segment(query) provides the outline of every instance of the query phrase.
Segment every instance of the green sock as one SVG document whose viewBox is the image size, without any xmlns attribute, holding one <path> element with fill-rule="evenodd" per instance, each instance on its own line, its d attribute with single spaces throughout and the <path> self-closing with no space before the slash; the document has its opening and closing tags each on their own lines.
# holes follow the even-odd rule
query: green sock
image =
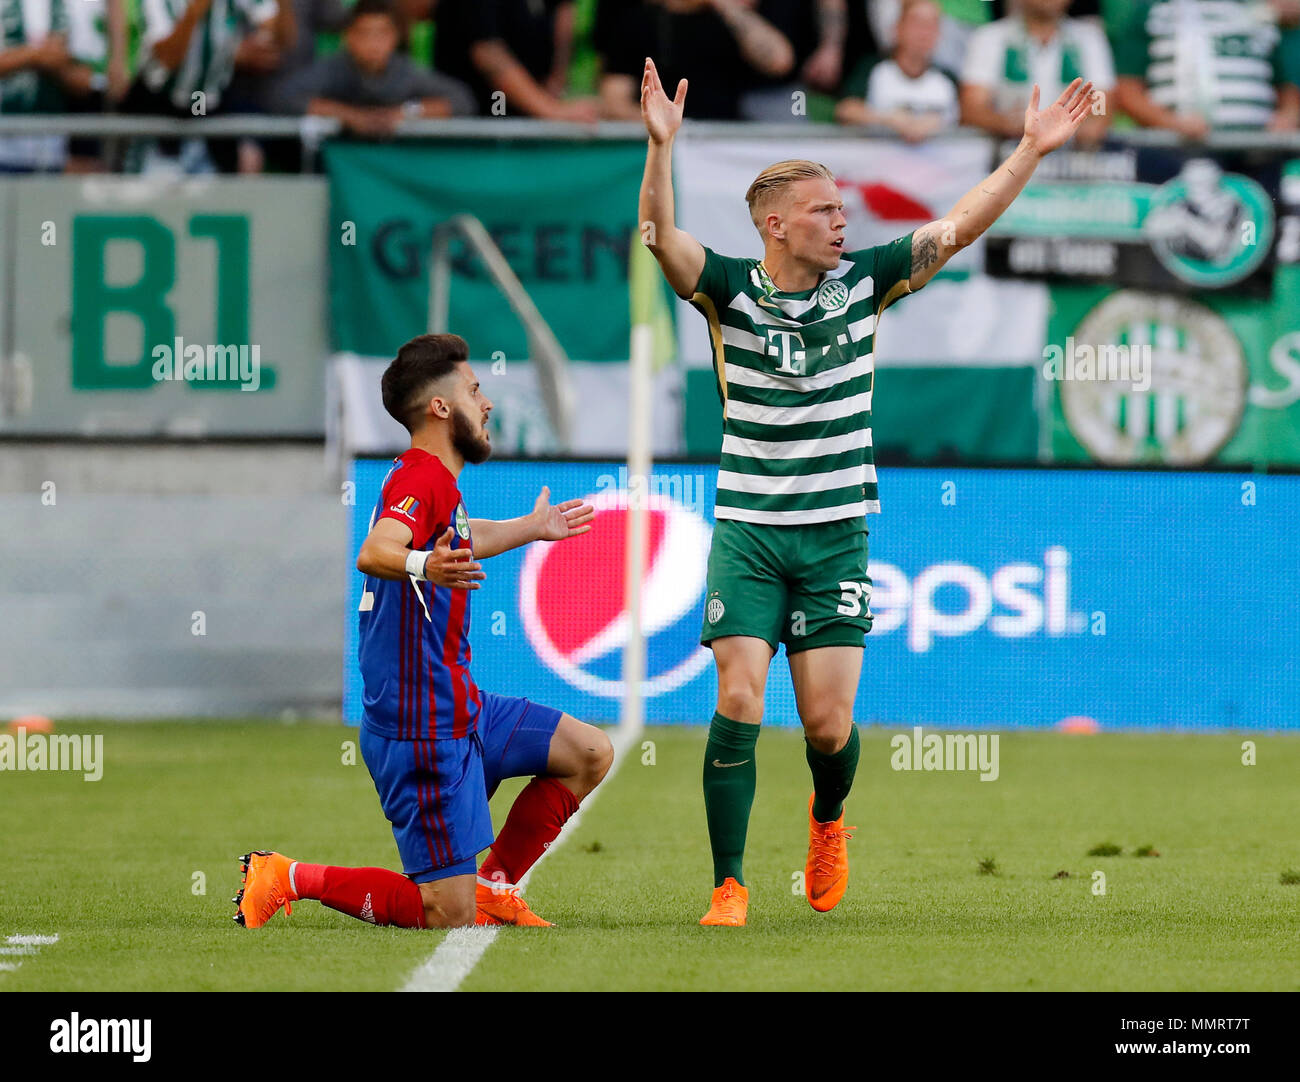
<svg viewBox="0 0 1300 1082">
<path fill-rule="evenodd" d="M 860 749 L 860 739 L 857 727 L 853 725 L 847 742 L 841 750 L 832 754 L 826 754 L 816 751 L 811 744 L 806 744 L 806 758 L 812 773 L 814 788 L 812 811 L 814 819 L 822 823 L 834 822 L 843 813 L 843 802 L 850 791 L 859 759 Z"/>
<path fill-rule="evenodd" d="M 703 786 L 706 814 L 714 865 L 715 887 L 720 886 L 726 878 L 733 877 L 743 886 L 742 864 L 749 817 L 756 789 L 755 751 L 760 726 L 740 723 L 715 713 L 710 726 L 703 765 Z"/>
</svg>

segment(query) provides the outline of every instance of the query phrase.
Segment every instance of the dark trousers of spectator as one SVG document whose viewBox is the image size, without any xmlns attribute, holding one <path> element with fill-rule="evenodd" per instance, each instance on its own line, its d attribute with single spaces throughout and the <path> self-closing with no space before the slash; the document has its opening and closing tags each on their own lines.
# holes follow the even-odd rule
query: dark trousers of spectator
<svg viewBox="0 0 1300 1082">
<path fill-rule="evenodd" d="M 140 79 L 136 79 L 122 103 L 120 111 L 127 114 L 171 117 L 184 120 L 192 118 L 193 114 L 187 109 L 177 108 L 165 95 L 152 91 Z M 207 139 L 207 150 L 212 162 L 221 173 L 236 173 L 238 169 L 238 138 Z M 181 137 L 162 137 L 157 140 L 161 152 L 169 156 L 177 156 L 180 151 Z M 217 115 L 225 110 L 218 110 L 204 115 Z"/>
<path fill-rule="evenodd" d="M 65 108 L 68 113 L 82 115 L 98 115 L 109 111 L 106 107 L 107 96 L 100 90 L 92 90 L 84 95 L 75 95 L 69 92 L 65 96 Z M 104 153 L 103 141 L 94 137 L 78 136 L 69 138 L 68 153 L 70 158 L 91 159 L 102 161 Z"/>
<path fill-rule="evenodd" d="M 262 116 L 275 115 L 274 110 L 267 108 L 266 76 L 246 76 L 237 71 L 231 84 L 223 98 L 223 114 L 228 115 L 237 114 Z M 297 173 L 301 171 L 303 159 L 302 146 L 298 137 L 286 138 L 247 139 L 262 152 L 264 173 Z"/>
</svg>

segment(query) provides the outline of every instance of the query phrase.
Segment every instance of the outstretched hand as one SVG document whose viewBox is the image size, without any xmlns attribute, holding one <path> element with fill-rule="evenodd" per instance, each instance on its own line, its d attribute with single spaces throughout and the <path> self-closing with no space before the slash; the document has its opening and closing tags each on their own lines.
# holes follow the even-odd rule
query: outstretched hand
<svg viewBox="0 0 1300 1082">
<path fill-rule="evenodd" d="M 485 578 L 480 563 L 474 560 L 472 551 L 467 545 L 452 550 L 451 542 L 455 529 L 449 525 L 447 529 L 438 539 L 425 561 L 425 576 L 437 586 L 459 589 L 476 590 L 480 588 L 479 581 Z"/>
<path fill-rule="evenodd" d="M 589 532 L 595 513 L 594 506 L 579 499 L 572 499 L 553 506 L 549 503 L 550 491 L 545 485 L 539 494 L 532 513 L 537 520 L 539 540 L 554 541 L 562 540 Z"/>
<path fill-rule="evenodd" d="M 1047 154 L 1061 146 L 1071 138 L 1090 112 L 1093 99 L 1093 82 L 1083 83 L 1082 78 L 1076 78 L 1048 108 L 1039 111 L 1040 88 L 1034 85 L 1030 102 L 1025 114 L 1024 137 L 1042 154 Z"/>
<path fill-rule="evenodd" d="M 669 100 L 652 59 L 647 56 L 644 70 L 641 91 L 641 110 L 643 121 L 653 142 L 662 144 L 672 138 L 681 126 L 688 83 L 686 79 L 680 79 L 674 99 Z"/>
</svg>

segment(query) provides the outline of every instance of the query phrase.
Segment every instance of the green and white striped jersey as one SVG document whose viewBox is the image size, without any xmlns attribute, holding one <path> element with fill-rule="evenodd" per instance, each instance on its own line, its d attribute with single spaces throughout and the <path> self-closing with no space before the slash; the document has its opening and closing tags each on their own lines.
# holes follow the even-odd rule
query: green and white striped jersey
<svg viewBox="0 0 1300 1082">
<path fill-rule="evenodd" d="M 0 50 L 38 44 L 48 36 L 68 33 L 68 13 L 64 0 L 0 0 Z M 0 79 L 0 112 L 7 114 L 44 113 L 61 112 L 66 105 L 58 81 L 34 68 L 25 68 Z"/>
<path fill-rule="evenodd" d="M 723 405 L 723 437 L 717 487 L 715 518 L 778 525 L 835 521 L 880 511 L 872 453 L 871 410 L 874 379 L 873 347 L 878 322 L 886 306 L 909 291 L 912 234 L 884 246 L 846 253 L 837 269 L 826 273 L 815 289 L 788 293 L 776 289 L 759 260 L 725 257 L 705 248 L 705 265 L 691 302 L 709 322 L 715 372 Z"/>
<path fill-rule="evenodd" d="M 1296 81 L 1295 61 L 1298 30 L 1280 31 L 1268 4 L 1254 0 L 1133 0 L 1112 36 L 1118 74 L 1143 78 L 1154 102 L 1183 113 L 1201 113 L 1218 129 L 1260 129 L 1269 125 L 1276 103 L 1275 83 Z"/>
<path fill-rule="evenodd" d="M 194 28 L 187 51 L 178 69 L 171 72 L 152 57 L 152 48 L 156 43 L 168 37 L 188 6 L 189 0 L 143 0 L 144 29 L 141 76 L 150 91 L 166 96 L 176 109 L 193 113 L 194 93 L 203 92 L 205 113 L 214 113 L 233 76 L 235 53 L 244 36 L 276 15 L 276 0 L 213 0 L 207 13 Z"/>
<path fill-rule="evenodd" d="M 106 71 L 108 56 L 107 0 L 71 0 L 68 7 L 68 48 L 70 55 L 100 73 Z"/>
<path fill-rule="evenodd" d="M 67 34 L 68 16 L 65 0 L 0 0 L 0 50 L 36 44 L 53 34 Z M 62 112 L 66 107 L 65 97 L 57 79 L 34 68 L 25 68 L 0 79 L 0 114 L 38 114 Z M 66 156 L 66 138 L 58 135 L 32 134 L 0 137 L 0 166 L 7 170 L 49 172 L 62 170 Z"/>
<path fill-rule="evenodd" d="M 1102 30 L 1088 21 L 1066 18 L 1060 20 L 1050 40 L 1042 42 L 1030 34 L 1022 16 L 1016 15 L 995 21 L 979 28 L 971 34 L 960 82 L 985 88 L 991 93 L 993 107 L 1001 112 L 1021 112 L 1028 105 L 1035 82 L 1040 86 L 1041 102 L 1052 103 L 1077 76 L 1092 81 L 1097 89 L 1109 93 L 1115 86 L 1115 71 L 1111 49 Z"/>
</svg>

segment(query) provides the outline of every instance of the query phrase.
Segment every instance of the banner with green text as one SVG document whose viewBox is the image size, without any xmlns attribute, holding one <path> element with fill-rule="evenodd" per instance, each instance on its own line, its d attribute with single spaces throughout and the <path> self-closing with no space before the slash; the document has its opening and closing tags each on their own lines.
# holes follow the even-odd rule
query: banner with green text
<svg viewBox="0 0 1300 1082">
<path fill-rule="evenodd" d="M 433 229 L 455 214 L 470 213 L 482 221 L 570 357 L 576 360 L 627 360 L 629 344 L 629 250 L 635 232 L 636 204 L 645 151 L 642 142 L 559 143 L 535 141 L 489 143 L 481 142 L 387 146 L 334 142 L 323 149 L 330 186 L 330 291 L 335 349 L 389 357 L 403 341 L 428 329 L 429 263 Z M 473 358 L 527 358 L 525 331 L 477 259 L 458 238 L 453 241 L 449 328 L 468 340 Z"/>
<path fill-rule="evenodd" d="M 327 188 L 319 178 L 205 178 L 44 177 L 11 179 L 0 183 L 0 204 L 6 224 L 0 290 L 7 321 L 0 331 L 0 433 L 98 437 L 317 436 L 324 431 L 325 342 L 324 220 Z"/>
</svg>

